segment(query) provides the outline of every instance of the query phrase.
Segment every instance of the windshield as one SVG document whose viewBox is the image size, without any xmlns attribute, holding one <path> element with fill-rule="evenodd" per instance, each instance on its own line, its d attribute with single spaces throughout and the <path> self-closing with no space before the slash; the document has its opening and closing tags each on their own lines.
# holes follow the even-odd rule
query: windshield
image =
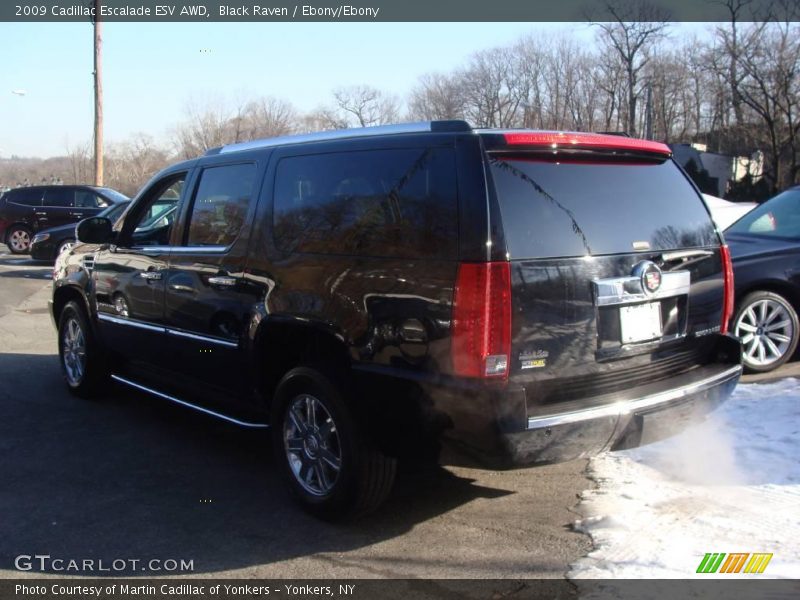
<svg viewBox="0 0 800 600">
<path fill-rule="evenodd" d="M 113 189 L 109 188 L 100 188 L 105 196 L 109 198 L 115 202 L 123 202 L 129 200 L 129 198 L 123 194 Z"/>
<path fill-rule="evenodd" d="M 770 237 L 795 239 L 800 238 L 800 189 L 795 188 L 785 191 L 757 207 L 733 224 L 725 233 L 732 233 L 755 234 Z"/>
<path fill-rule="evenodd" d="M 113 224 L 122 214 L 129 204 L 130 203 L 126 201 L 121 203 L 112 205 L 104 210 L 97 215 L 109 219 Z"/>
</svg>

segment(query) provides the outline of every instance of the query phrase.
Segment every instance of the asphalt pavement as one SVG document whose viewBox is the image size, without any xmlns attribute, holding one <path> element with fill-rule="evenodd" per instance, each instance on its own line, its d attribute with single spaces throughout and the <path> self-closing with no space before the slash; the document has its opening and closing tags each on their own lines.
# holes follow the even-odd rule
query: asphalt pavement
<svg viewBox="0 0 800 600">
<path fill-rule="evenodd" d="M 0 578 L 42 575 L 34 569 L 19 572 L 14 565 L 20 555 L 48 555 L 64 569 L 73 561 L 93 560 L 95 571 L 55 571 L 53 575 L 168 575 L 285 578 L 562 578 L 572 562 L 592 549 L 588 537 L 571 529 L 579 494 L 593 485 L 585 476 L 586 460 L 539 468 L 497 472 L 461 467 L 403 466 L 390 499 L 379 513 L 354 524 L 327 524 L 305 514 L 290 501 L 282 487 L 263 433 L 240 429 L 116 386 L 104 397 L 90 402 L 71 397 L 62 383 L 56 352 L 55 332 L 46 313 L 51 265 L 0 253 L 0 521 Z M 192 562 L 191 572 L 145 570 L 151 559 Z M 96 572 L 98 562 L 127 561 L 122 571 Z"/>
</svg>

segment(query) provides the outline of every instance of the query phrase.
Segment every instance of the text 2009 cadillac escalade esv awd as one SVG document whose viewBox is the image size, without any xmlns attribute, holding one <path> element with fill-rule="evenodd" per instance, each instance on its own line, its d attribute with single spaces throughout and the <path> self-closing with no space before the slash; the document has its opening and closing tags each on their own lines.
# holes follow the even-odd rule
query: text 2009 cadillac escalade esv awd
<svg viewBox="0 0 800 600">
<path fill-rule="evenodd" d="M 278 462 L 290 489 L 306 508 L 328 516 L 375 508 L 391 489 L 397 458 L 444 440 L 498 467 L 562 461 L 642 444 L 666 436 L 706 413 L 730 394 L 740 375 L 740 346 L 726 333 L 733 303 L 731 259 L 698 192 L 662 144 L 609 135 L 511 130 L 475 130 L 462 121 L 446 121 L 315 134 L 228 145 L 165 169 L 143 188 L 119 222 L 93 217 L 78 225 L 80 244 L 57 261 L 52 304 L 65 382 L 78 395 L 92 394 L 108 378 L 244 425 L 269 426 Z"/>
</svg>

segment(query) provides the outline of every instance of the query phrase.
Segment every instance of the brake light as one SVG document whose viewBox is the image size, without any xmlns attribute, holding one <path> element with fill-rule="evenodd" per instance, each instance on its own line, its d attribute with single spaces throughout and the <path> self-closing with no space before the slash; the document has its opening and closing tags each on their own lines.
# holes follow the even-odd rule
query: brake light
<svg viewBox="0 0 800 600">
<path fill-rule="evenodd" d="M 653 141 L 614 135 L 585 133 L 539 132 L 516 132 L 503 134 L 507 145 L 515 145 L 549 147 L 555 149 L 577 148 L 636 151 L 660 154 L 666 156 L 671 156 L 671 149 L 665 144 Z"/>
<path fill-rule="evenodd" d="M 483 378 L 507 377 L 510 365 L 511 323 L 511 300 L 510 267 L 509 262 L 490 262 L 486 263 L 462 263 L 459 267 L 454 297 L 452 336 L 452 358 L 455 375 Z"/>
<path fill-rule="evenodd" d="M 729 322 L 733 315 L 734 309 L 734 278 L 732 261 L 729 248 L 726 244 L 723 244 L 720 249 L 723 273 L 724 286 L 722 319 L 721 324 L 721 334 L 728 334 Z"/>
</svg>

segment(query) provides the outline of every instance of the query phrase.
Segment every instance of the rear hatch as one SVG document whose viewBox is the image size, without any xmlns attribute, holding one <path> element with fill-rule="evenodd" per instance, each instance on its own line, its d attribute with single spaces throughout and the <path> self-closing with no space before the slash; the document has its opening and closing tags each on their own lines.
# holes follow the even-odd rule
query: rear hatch
<svg viewBox="0 0 800 600">
<path fill-rule="evenodd" d="M 701 197 L 662 144 L 621 137 L 584 134 L 544 134 L 517 132 L 508 134 L 486 133 L 483 137 L 495 201 L 498 205 L 511 269 L 511 348 L 508 377 L 526 388 L 530 414 L 558 412 L 618 399 L 638 386 L 668 379 L 713 362 L 722 320 L 724 287 L 721 241 Z"/>
</svg>

